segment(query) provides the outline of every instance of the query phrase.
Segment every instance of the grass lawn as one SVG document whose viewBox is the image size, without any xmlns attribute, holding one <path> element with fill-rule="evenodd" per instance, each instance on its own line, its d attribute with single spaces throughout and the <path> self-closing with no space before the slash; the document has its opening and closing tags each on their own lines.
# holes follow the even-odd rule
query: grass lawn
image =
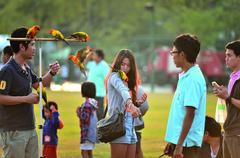
<svg viewBox="0 0 240 158">
<path fill-rule="evenodd" d="M 80 158 L 81 156 L 79 145 L 80 137 L 80 132 L 78 119 L 76 115 L 76 107 L 82 103 L 82 98 L 80 93 L 60 92 L 54 92 L 48 91 L 48 100 L 52 100 L 56 101 L 59 105 L 59 109 L 61 117 L 65 124 L 64 129 L 58 131 L 58 135 L 59 137 L 58 154 L 60 158 Z M 164 139 L 167 120 L 170 106 L 173 94 L 161 94 L 153 93 L 148 95 L 148 99 L 150 107 L 149 112 L 144 116 L 145 124 L 145 128 L 142 134 L 142 146 L 144 153 L 145 158 L 155 158 L 162 154 L 163 149 L 165 145 Z M 108 158 L 110 154 L 109 144 L 97 144 L 94 153 L 94 158 Z M 215 113 L 216 97 L 211 94 L 207 95 L 207 114 L 213 117 Z M 38 105 L 35 105 L 35 110 L 37 121 L 37 125 L 39 121 L 39 109 Z"/>
</svg>

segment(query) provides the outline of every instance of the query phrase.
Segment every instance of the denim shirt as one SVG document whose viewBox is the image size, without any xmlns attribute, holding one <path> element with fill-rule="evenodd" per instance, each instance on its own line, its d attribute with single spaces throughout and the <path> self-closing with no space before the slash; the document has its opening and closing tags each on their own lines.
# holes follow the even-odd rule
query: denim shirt
<svg viewBox="0 0 240 158">
<path fill-rule="evenodd" d="M 108 112 L 109 116 L 111 116 L 115 113 L 117 112 L 121 112 L 123 113 L 125 109 L 126 101 L 131 98 L 129 91 L 129 89 L 126 84 L 122 80 L 117 72 L 112 72 L 111 76 L 109 77 L 107 85 L 108 101 Z"/>
</svg>

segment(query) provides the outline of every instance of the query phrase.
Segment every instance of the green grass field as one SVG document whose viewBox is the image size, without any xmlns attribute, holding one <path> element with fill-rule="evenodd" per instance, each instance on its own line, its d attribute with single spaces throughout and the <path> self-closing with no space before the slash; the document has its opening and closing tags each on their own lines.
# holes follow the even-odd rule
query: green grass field
<svg viewBox="0 0 240 158">
<path fill-rule="evenodd" d="M 65 125 L 63 129 L 58 131 L 59 141 L 58 150 L 58 154 L 60 158 L 80 158 L 81 154 L 79 146 L 80 136 L 80 132 L 78 119 L 76 115 L 76 107 L 82 104 L 83 100 L 80 94 L 76 92 L 72 93 L 68 92 L 52 92 L 48 91 L 48 100 L 52 100 L 56 101 L 59 105 L 59 111 L 62 119 Z M 150 108 L 148 112 L 144 117 L 145 123 L 145 128 L 142 133 L 142 146 L 145 158 L 157 158 L 162 152 L 165 145 L 164 139 L 167 120 L 170 106 L 173 94 L 148 93 L 148 99 Z M 94 153 L 94 158 L 109 158 L 110 153 L 109 144 L 97 144 Z M 216 97 L 211 94 L 207 95 L 207 114 L 214 117 L 216 101 Z M 37 121 L 37 125 L 39 118 L 39 106 L 35 104 L 35 110 Z"/>
</svg>

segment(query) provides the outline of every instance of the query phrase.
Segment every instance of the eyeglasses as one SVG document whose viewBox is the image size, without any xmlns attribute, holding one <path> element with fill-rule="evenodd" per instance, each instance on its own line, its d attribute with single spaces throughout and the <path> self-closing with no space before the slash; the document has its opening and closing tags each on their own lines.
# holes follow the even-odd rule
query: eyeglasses
<svg viewBox="0 0 240 158">
<path fill-rule="evenodd" d="M 176 50 L 174 51 L 170 51 L 170 55 L 176 54 L 180 52 L 181 51 Z"/>
</svg>

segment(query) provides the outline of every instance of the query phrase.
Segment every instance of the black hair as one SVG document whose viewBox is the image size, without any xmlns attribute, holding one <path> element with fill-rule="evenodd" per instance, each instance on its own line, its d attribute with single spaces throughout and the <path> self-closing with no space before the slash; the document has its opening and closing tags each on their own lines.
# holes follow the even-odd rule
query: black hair
<svg viewBox="0 0 240 158">
<path fill-rule="evenodd" d="M 58 104 L 56 102 L 52 101 L 48 101 L 43 107 L 42 111 L 42 115 L 45 120 L 46 118 L 44 114 L 44 108 L 50 111 L 51 112 L 50 106 L 51 107 L 53 105 L 57 111 L 58 109 Z"/>
<path fill-rule="evenodd" d="M 83 82 L 81 86 L 81 93 L 83 97 L 94 98 L 96 97 L 96 88 L 94 83 L 92 82 Z"/>
<path fill-rule="evenodd" d="M 28 43 L 29 45 L 30 41 L 16 41 L 10 40 L 10 44 L 14 53 L 18 53 L 20 49 L 20 44 L 22 44 L 27 50 L 28 46 Z M 28 29 L 25 27 L 21 27 L 19 28 L 18 28 L 12 32 L 11 37 L 12 38 L 26 38 L 27 33 Z"/>
<path fill-rule="evenodd" d="M 200 42 L 196 36 L 195 35 L 187 34 L 182 34 L 178 36 L 177 36 L 173 44 L 175 46 L 179 53 L 182 51 L 186 56 L 187 61 L 190 63 L 195 63 L 200 50 Z"/>
<path fill-rule="evenodd" d="M 221 135 L 221 125 L 217 122 L 216 121 L 214 118 L 207 116 L 206 115 L 205 126 L 205 133 L 206 131 L 208 132 L 210 136 L 215 137 L 220 137 Z"/>
<path fill-rule="evenodd" d="M 11 47 L 12 46 L 7 45 L 9 46 L 4 47 L 3 51 L 1 52 L 5 55 L 12 56 L 13 55 L 13 51 Z"/>
<path fill-rule="evenodd" d="M 225 46 L 226 49 L 230 49 L 233 50 L 234 54 L 237 56 L 239 56 L 240 54 L 240 41 L 238 40 L 230 42 Z"/>
<path fill-rule="evenodd" d="M 102 49 L 95 49 L 95 51 L 94 51 L 96 55 L 102 59 L 104 59 L 105 55 Z"/>
<path fill-rule="evenodd" d="M 58 110 L 58 106 L 56 102 L 52 101 L 48 101 L 47 104 L 44 104 L 50 109 L 51 106 L 53 105 L 54 106 L 56 110 Z"/>
</svg>

